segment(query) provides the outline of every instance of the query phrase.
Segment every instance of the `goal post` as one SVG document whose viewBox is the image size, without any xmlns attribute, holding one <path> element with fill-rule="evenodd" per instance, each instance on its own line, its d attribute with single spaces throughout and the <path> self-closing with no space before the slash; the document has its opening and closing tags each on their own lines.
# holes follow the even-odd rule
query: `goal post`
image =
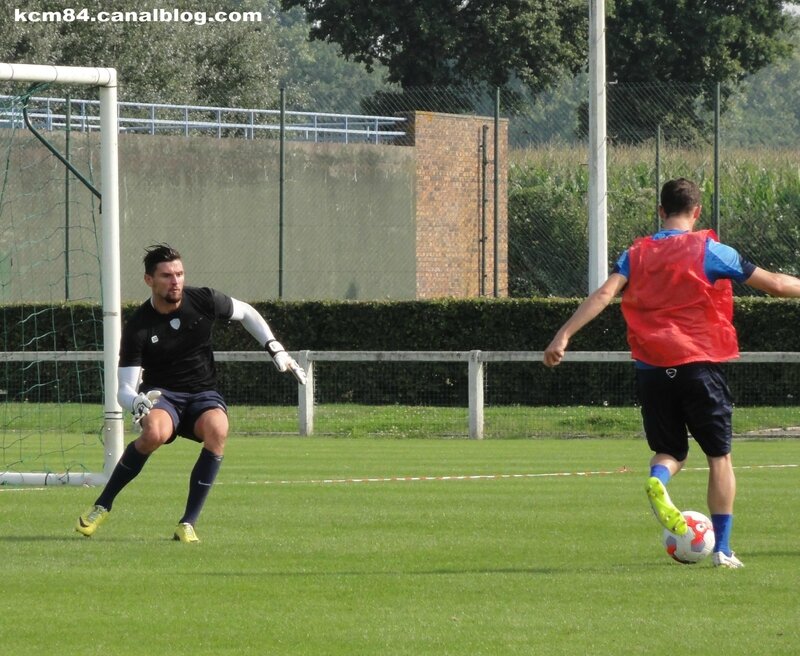
<svg viewBox="0 0 800 656">
<path fill-rule="evenodd" d="M 100 112 L 101 219 L 100 290 L 102 308 L 103 410 L 102 440 L 104 451 L 103 472 L 45 472 L 0 471 L 0 484 L 26 484 L 39 485 L 68 484 L 72 485 L 101 484 L 105 482 L 122 454 L 124 426 L 122 410 L 116 400 L 117 370 L 117 356 L 121 333 L 120 251 L 119 238 L 117 75 L 114 68 L 60 66 L 0 63 L 0 82 L 49 83 L 62 85 L 80 85 L 99 88 Z"/>
</svg>

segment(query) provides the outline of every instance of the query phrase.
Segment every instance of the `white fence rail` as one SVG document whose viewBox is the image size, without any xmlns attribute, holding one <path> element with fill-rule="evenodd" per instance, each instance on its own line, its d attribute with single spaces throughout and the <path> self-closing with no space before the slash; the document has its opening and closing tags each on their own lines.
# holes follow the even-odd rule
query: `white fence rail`
<svg viewBox="0 0 800 656">
<path fill-rule="evenodd" d="M 304 350 L 291 353 L 306 370 L 309 379 L 305 386 L 298 385 L 298 433 L 305 436 L 314 434 L 315 404 L 315 362 L 352 362 L 356 363 L 377 362 L 463 363 L 468 372 L 469 438 L 482 439 L 484 435 L 484 372 L 486 363 L 542 362 L 543 351 L 324 351 Z M 101 361 L 103 353 L 91 351 L 0 352 L 0 362 L 59 362 Z M 565 362 L 631 362 L 630 352 L 625 351 L 606 351 L 588 352 L 574 351 L 566 353 Z M 731 363 L 800 363 L 800 352 L 742 352 L 740 358 Z M 218 362 L 268 362 L 269 356 L 263 351 L 221 351 L 214 354 Z"/>
<path fill-rule="evenodd" d="M 251 139 L 268 134 L 276 136 L 280 129 L 280 110 L 257 109 L 147 103 L 118 102 L 119 131 L 124 133 L 189 135 L 199 134 L 221 138 L 230 136 Z M 286 111 L 284 124 L 288 139 L 317 142 L 360 143 L 385 144 L 405 135 L 403 117 L 315 112 Z M 30 97 L 28 115 L 36 125 L 48 130 L 64 130 L 68 122 L 71 130 L 85 132 L 99 130 L 99 101 L 43 97 Z M 8 104 L 13 100 L 12 96 L 0 95 L 0 127 L 23 127 L 22 109 Z"/>
</svg>

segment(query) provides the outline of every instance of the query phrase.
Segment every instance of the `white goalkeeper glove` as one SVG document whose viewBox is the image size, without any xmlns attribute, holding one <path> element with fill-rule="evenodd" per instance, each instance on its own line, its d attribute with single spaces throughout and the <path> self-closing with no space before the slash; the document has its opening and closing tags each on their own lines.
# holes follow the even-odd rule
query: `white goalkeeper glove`
<svg viewBox="0 0 800 656">
<path fill-rule="evenodd" d="M 134 399 L 132 405 L 133 420 L 135 425 L 139 425 L 143 417 L 149 414 L 151 409 L 157 402 L 162 393 L 157 390 L 152 390 L 146 393 L 139 393 Z"/>
<path fill-rule="evenodd" d="M 266 343 L 265 348 L 270 355 L 278 371 L 283 372 L 290 371 L 294 376 L 300 385 L 306 385 L 306 374 L 304 370 L 285 350 L 282 344 L 276 340 L 272 339 Z"/>
</svg>

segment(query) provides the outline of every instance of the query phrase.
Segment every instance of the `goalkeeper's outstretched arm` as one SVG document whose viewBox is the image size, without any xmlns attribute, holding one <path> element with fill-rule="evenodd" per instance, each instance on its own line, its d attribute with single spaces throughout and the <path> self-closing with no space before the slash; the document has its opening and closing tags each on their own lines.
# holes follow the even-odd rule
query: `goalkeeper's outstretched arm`
<svg viewBox="0 0 800 656">
<path fill-rule="evenodd" d="M 233 311 L 230 318 L 241 322 L 244 327 L 270 355 L 277 369 L 281 372 L 290 371 L 301 385 L 306 383 L 306 375 L 304 370 L 286 351 L 280 342 L 278 342 L 265 319 L 249 304 L 232 298 L 233 306 Z"/>
</svg>

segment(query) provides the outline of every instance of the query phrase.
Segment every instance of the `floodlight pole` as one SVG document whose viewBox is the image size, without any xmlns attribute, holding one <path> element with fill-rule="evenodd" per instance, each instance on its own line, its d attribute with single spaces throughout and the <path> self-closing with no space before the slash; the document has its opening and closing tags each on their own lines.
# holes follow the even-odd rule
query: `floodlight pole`
<svg viewBox="0 0 800 656">
<path fill-rule="evenodd" d="M 590 82 L 589 105 L 589 236 L 589 268 L 588 272 L 589 292 L 593 292 L 604 283 L 608 276 L 607 227 L 607 170 L 606 93 L 605 26 L 605 0 L 590 0 L 589 33 L 589 72 Z"/>
<path fill-rule="evenodd" d="M 280 116 L 279 139 L 279 218 L 278 258 L 278 299 L 284 299 L 284 263 L 285 219 L 285 142 L 286 138 L 285 123 L 286 102 L 285 87 L 280 87 Z"/>
<path fill-rule="evenodd" d="M 713 167 L 714 175 L 713 218 L 714 229 L 719 239 L 721 232 L 720 221 L 720 173 L 719 169 L 720 155 L 720 115 L 721 111 L 720 82 L 715 83 L 714 106 L 714 163 Z"/>
<path fill-rule="evenodd" d="M 494 268 L 493 273 L 493 298 L 499 298 L 499 279 L 500 275 L 499 260 L 499 196 L 500 174 L 500 143 L 499 145 L 500 133 L 499 127 L 500 121 L 500 89 L 498 86 L 495 91 L 494 118 L 494 141 L 493 146 L 494 150 L 493 177 L 493 264 Z"/>
</svg>

